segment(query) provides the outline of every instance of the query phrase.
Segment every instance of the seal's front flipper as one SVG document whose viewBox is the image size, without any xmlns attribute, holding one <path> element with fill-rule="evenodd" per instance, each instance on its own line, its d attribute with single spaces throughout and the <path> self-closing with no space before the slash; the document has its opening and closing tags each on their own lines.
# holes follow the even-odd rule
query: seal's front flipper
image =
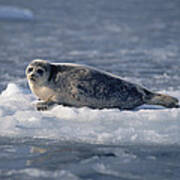
<svg viewBox="0 0 180 180">
<path fill-rule="evenodd" d="M 40 111 L 44 111 L 49 110 L 52 108 L 55 103 L 53 102 L 46 102 L 40 101 L 42 102 L 38 102 L 36 105 L 36 110 Z"/>
</svg>

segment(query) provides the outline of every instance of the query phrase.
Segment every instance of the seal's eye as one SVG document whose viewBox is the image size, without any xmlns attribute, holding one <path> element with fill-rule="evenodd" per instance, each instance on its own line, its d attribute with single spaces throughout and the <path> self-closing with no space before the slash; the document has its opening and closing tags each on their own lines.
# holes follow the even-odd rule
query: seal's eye
<svg viewBox="0 0 180 180">
<path fill-rule="evenodd" d="M 38 69 L 37 72 L 39 75 L 43 75 L 44 71 L 42 69 Z"/>
<path fill-rule="evenodd" d="M 33 68 L 31 67 L 28 69 L 28 73 L 31 73 L 33 70 Z"/>
</svg>

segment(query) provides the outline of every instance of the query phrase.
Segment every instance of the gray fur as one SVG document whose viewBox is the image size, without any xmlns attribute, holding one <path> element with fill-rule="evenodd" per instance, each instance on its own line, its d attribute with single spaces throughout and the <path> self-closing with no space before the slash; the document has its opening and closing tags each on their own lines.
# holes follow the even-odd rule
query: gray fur
<svg viewBox="0 0 180 180">
<path fill-rule="evenodd" d="M 43 102 L 37 103 L 37 110 L 45 110 L 49 108 L 53 104 L 60 104 L 66 106 L 81 107 L 85 106 L 96 109 L 110 108 L 129 109 L 133 109 L 139 106 L 147 103 L 152 104 L 152 99 L 158 95 L 140 86 L 126 81 L 115 75 L 108 73 L 85 66 L 73 64 L 65 64 L 61 63 L 57 64 L 51 64 L 46 61 L 42 60 L 33 60 L 27 68 L 26 72 L 28 81 L 31 89 L 34 94 L 40 98 Z M 39 68 L 45 69 L 42 75 L 37 73 Z M 173 99 L 174 106 L 178 102 L 176 98 Z M 28 72 L 29 67 L 33 68 L 33 72 Z M 162 103 L 157 105 L 163 105 Z M 32 75 L 33 77 L 31 81 Z"/>
</svg>

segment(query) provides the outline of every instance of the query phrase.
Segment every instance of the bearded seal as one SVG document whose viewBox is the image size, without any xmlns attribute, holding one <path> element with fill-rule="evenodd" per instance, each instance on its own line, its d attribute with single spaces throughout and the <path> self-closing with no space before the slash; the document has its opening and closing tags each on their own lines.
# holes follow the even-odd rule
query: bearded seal
<svg viewBox="0 0 180 180">
<path fill-rule="evenodd" d="M 45 60 L 37 60 L 32 61 L 26 68 L 26 74 L 31 91 L 38 97 L 41 101 L 37 103 L 36 108 L 38 110 L 47 110 L 55 104 L 74 107 L 84 107 L 84 106 L 95 109 L 112 108 L 118 108 L 121 110 L 130 110 L 144 104 L 156 105 L 160 105 L 169 108 L 175 108 L 179 107 L 178 103 L 178 99 L 170 96 L 153 92 L 141 86 L 124 80 L 118 76 L 90 67 L 82 65 L 77 64 L 65 63 L 50 63 Z"/>
</svg>

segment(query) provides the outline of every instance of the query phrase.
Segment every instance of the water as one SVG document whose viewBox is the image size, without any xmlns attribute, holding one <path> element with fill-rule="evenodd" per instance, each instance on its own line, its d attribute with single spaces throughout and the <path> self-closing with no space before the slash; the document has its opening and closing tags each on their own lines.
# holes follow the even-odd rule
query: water
<svg viewBox="0 0 180 180">
<path fill-rule="evenodd" d="M 55 0 L 51 3 L 47 0 L 40 1 L 0 0 L 0 113 L 0 179 L 81 179 L 136 180 L 145 179 L 150 180 L 169 179 L 178 180 L 180 176 L 180 168 L 179 164 L 180 158 L 180 109 L 167 109 L 155 106 L 143 106 L 134 111 L 120 111 L 116 109 L 92 110 L 86 107 L 78 109 L 58 106 L 47 112 L 35 112 L 34 105 L 36 99 L 31 93 L 28 87 L 24 72 L 26 66 L 33 58 L 40 58 L 49 60 L 53 62 L 71 62 L 89 65 L 117 74 L 128 80 L 145 86 L 153 90 L 169 94 L 180 99 L 179 72 L 180 63 L 179 59 L 180 55 L 180 20 L 179 0 L 170 1 L 156 0 L 147 1 L 141 0 L 112 1 L 104 0 L 97 1 L 93 0 L 72 0 L 68 1 L 62 0 Z"/>
</svg>

